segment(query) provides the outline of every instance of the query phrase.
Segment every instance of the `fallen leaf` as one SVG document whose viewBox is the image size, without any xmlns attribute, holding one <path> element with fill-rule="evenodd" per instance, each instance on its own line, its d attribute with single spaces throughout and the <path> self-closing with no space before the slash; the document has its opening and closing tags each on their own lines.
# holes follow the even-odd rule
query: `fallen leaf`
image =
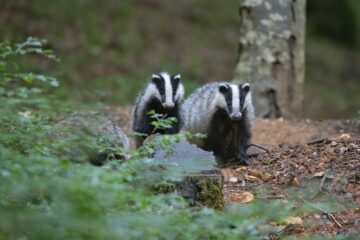
<svg viewBox="0 0 360 240">
<path fill-rule="evenodd" d="M 239 201 L 241 203 L 248 203 L 254 200 L 254 195 L 252 193 L 248 192 L 242 192 L 241 194 L 240 192 Z"/>
<path fill-rule="evenodd" d="M 340 139 L 342 139 L 347 140 L 351 138 L 351 135 L 347 133 L 344 133 L 340 135 Z"/>
<path fill-rule="evenodd" d="M 258 170 L 254 169 L 250 169 L 252 170 L 249 170 L 250 175 L 254 176 L 258 178 L 262 178 L 263 174 L 263 173 Z"/>
<path fill-rule="evenodd" d="M 239 180 L 235 177 L 231 177 L 229 180 L 230 183 L 237 183 L 238 181 Z"/>
<path fill-rule="evenodd" d="M 261 177 L 262 180 L 266 182 L 270 180 L 270 179 L 273 177 L 269 174 L 264 173 Z"/>
<path fill-rule="evenodd" d="M 294 177 L 291 183 L 291 185 L 297 186 L 301 184 L 300 183 L 297 177 Z"/>
<path fill-rule="evenodd" d="M 312 176 L 315 177 L 323 177 L 324 175 L 324 171 L 321 171 L 316 173 Z"/>
<path fill-rule="evenodd" d="M 250 175 L 246 175 L 245 178 L 247 180 L 257 180 L 258 178 L 254 176 Z"/>
<path fill-rule="evenodd" d="M 235 171 L 243 171 L 247 169 L 247 167 L 246 166 L 242 166 L 237 168 L 236 167 Z"/>
<path fill-rule="evenodd" d="M 301 217 L 289 217 L 285 218 L 283 222 L 288 225 L 289 224 L 296 224 L 303 225 L 303 221 L 302 221 Z"/>
</svg>

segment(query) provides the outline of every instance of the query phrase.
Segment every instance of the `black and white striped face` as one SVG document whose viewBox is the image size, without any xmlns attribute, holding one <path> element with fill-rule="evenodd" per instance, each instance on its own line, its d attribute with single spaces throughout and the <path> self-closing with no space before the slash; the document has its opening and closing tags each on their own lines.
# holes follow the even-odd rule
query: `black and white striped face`
<svg viewBox="0 0 360 240">
<path fill-rule="evenodd" d="M 245 103 L 249 94 L 250 89 L 250 85 L 247 83 L 238 85 L 234 84 L 230 84 L 224 83 L 219 85 L 219 90 L 220 94 L 224 97 L 225 101 L 224 108 L 225 106 L 227 113 L 228 111 L 229 117 L 233 120 L 240 120 L 242 117 L 243 112 L 245 108 Z"/>
<path fill-rule="evenodd" d="M 152 77 L 152 83 L 155 85 L 157 93 L 156 96 L 158 97 L 162 104 L 165 109 L 170 109 L 174 108 L 176 102 L 181 98 L 183 98 L 184 92 L 184 88 L 182 84 L 181 83 L 181 78 L 180 74 L 172 76 L 165 72 L 163 72 L 159 74 L 153 74 Z"/>
</svg>

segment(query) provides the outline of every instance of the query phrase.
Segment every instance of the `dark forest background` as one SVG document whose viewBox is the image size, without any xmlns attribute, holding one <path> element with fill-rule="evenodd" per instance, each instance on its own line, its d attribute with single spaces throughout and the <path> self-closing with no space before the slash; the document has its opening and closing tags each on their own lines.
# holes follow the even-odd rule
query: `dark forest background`
<svg viewBox="0 0 360 240">
<path fill-rule="evenodd" d="M 236 63 L 238 32 L 238 0 L 184 0 L 180 1 L 146 0 L 99 1 L 95 0 L 60 1 L 50 0 L 0 0 L 0 27 L 1 39 L 7 39 L 17 42 L 23 41 L 29 36 L 46 38 L 61 60 L 61 65 L 35 57 L 22 64 L 30 69 L 56 76 L 62 85 L 53 93 L 63 98 L 74 100 L 80 103 L 102 103 L 108 105 L 131 105 L 134 99 L 151 73 L 163 70 L 182 74 L 188 93 L 203 83 L 211 81 L 231 79 Z M 308 0 L 307 5 L 306 70 L 306 83 L 304 117 L 315 118 L 351 118 L 360 116 L 360 0 Z"/>
</svg>

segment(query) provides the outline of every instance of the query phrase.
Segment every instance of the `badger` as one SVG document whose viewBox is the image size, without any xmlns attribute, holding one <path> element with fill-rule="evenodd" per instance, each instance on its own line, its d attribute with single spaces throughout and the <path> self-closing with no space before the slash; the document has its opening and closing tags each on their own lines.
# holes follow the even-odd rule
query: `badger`
<svg viewBox="0 0 360 240">
<path fill-rule="evenodd" d="M 254 117 L 254 111 L 249 83 L 239 84 L 240 85 L 224 82 L 217 82 L 204 85 L 198 89 L 186 99 L 183 105 L 183 113 L 184 125 L 182 130 L 187 131 L 193 134 L 201 133 L 206 135 L 204 139 L 200 139 L 193 138 L 193 142 L 205 150 L 209 151 L 213 151 L 215 156 L 223 163 L 238 162 L 242 164 L 248 164 L 248 157 L 246 153 L 246 149 L 251 137 L 251 128 Z"/>
<path fill-rule="evenodd" d="M 160 72 L 162 73 L 152 75 L 151 79 L 142 92 L 137 98 L 131 116 L 131 125 L 133 131 L 141 134 L 143 136 L 136 136 L 136 147 L 141 146 L 143 142 L 149 135 L 157 133 L 164 134 L 174 134 L 179 132 L 183 122 L 180 114 L 181 108 L 181 104 L 183 103 L 184 93 L 184 88 L 182 83 L 180 74 L 172 75 L 166 72 Z M 147 113 L 153 110 L 157 114 L 163 114 L 165 118 L 176 117 L 177 121 L 170 128 L 164 129 L 157 129 L 150 123 L 155 120 Z"/>
</svg>

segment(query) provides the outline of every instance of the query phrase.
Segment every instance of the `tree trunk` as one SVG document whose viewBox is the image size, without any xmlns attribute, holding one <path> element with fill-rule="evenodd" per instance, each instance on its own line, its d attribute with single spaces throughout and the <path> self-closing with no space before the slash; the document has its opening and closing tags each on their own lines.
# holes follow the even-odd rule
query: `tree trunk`
<svg viewBox="0 0 360 240">
<path fill-rule="evenodd" d="M 288 118 L 301 114 L 302 108 L 304 77 L 304 53 L 305 31 L 305 8 L 306 0 L 242 0 L 239 8 L 240 20 L 240 35 L 237 65 L 234 80 L 236 82 L 248 82 L 252 85 L 253 99 L 257 116 L 272 118 L 282 116 Z"/>
</svg>

